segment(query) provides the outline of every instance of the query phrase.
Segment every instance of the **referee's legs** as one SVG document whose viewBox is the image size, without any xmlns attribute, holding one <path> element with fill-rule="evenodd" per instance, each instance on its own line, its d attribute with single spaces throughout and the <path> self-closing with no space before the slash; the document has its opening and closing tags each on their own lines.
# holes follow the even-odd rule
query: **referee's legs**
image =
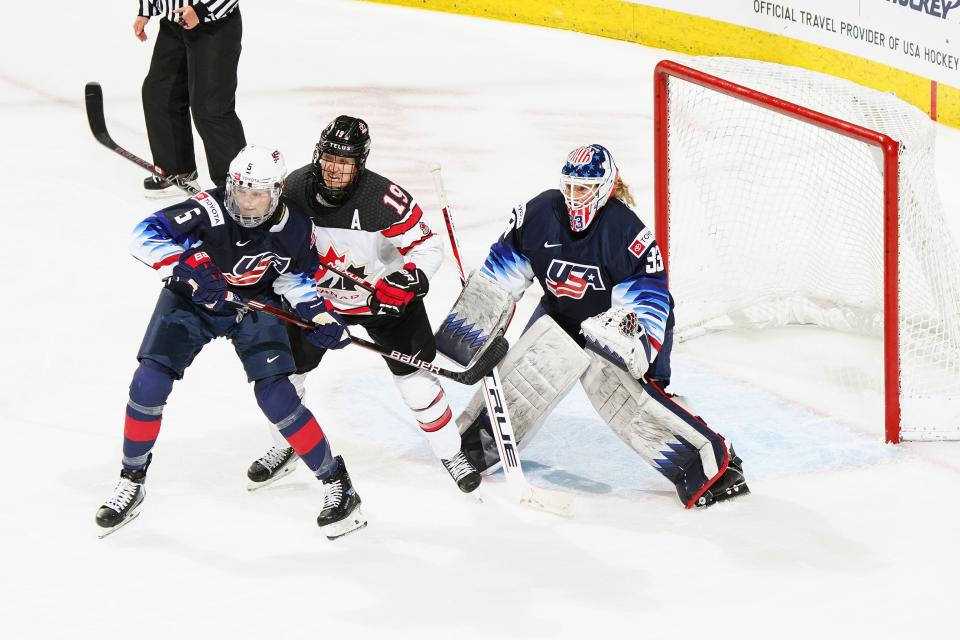
<svg viewBox="0 0 960 640">
<path fill-rule="evenodd" d="M 161 20 L 149 70 L 142 86 L 142 98 L 145 122 L 154 163 L 171 174 L 189 173 L 196 169 L 189 106 L 187 52 L 182 35 L 183 29 L 166 20 Z"/>
<path fill-rule="evenodd" d="M 202 139 L 212 182 L 221 187 L 225 182 L 229 164 L 246 143 L 242 124 L 235 110 L 235 100 L 237 85 L 237 69 L 241 52 L 242 20 L 238 8 L 229 16 L 219 21 L 201 25 L 202 29 L 196 29 L 186 32 L 189 43 L 188 63 L 190 74 L 190 92 L 194 123 Z"/>
</svg>

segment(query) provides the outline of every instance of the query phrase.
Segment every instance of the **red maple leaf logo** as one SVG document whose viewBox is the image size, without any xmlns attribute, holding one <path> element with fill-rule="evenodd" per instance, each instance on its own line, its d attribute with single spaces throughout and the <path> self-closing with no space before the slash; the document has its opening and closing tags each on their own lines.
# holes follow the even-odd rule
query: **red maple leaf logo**
<svg viewBox="0 0 960 640">
<path fill-rule="evenodd" d="M 333 245 L 329 245 L 325 254 L 319 256 L 322 265 L 330 265 L 337 267 L 341 267 L 345 262 L 346 256 L 346 252 L 343 254 L 338 254 Z M 323 266 L 321 266 L 317 273 L 318 277 L 327 271 Z"/>
<path fill-rule="evenodd" d="M 347 251 L 340 255 L 331 243 L 324 254 L 319 255 L 321 264 L 314 276 L 317 283 L 323 287 L 347 290 L 355 290 L 355 284 L 334 273 L 330 273 L 323 265 L 330 265 L 344 271 L 348 271 L 362 279 L 366 277 L 364 265 L 355 265 L 347 260 Z"/>
</svg>

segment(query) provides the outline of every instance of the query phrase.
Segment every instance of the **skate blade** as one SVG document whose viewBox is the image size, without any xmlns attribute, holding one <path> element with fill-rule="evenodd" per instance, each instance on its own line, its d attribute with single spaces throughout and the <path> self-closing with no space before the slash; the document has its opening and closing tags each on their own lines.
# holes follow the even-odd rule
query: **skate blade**
<svg viewBox="0 0 960 640">
<path fill-rule="evenodd" d="M 335 540 L 367 526 L 368 522 L 358 507 L 345 518 L 335 523 L 321 527 L 320 531 L 326 536 L 328 540 Z"/>
<path fill-rule="evenodd" d="M 252 492 L 270 485 L 280 479 L 287 476 L 294 471 L 296 467 L 296 462 L 288 467 L 285 467 L 280 470 L 272 477 L 265 481 L 261 482 L 248 481 L 247 488 L 248 491 Z"/>
<path fill-rule="evenodd" d="M 707 509 L 719 503 L 726 502 L 751 494 L 749 487 L 744 483 L 732 486 L 722 493 L 712 497 L 710 501 L 706 502 L 703 497 L 693 506 L 698 509 Z"/>
<path fill-rule="evenodd" d="M 102 529 L 102 532 L 97 534 L 99 539 L 103 539 L 119 529 L 125 526 L 137 518 L 140 512 L 139 509 L 133 511 L 120 523 L 110 528 Z"/>
</svg>

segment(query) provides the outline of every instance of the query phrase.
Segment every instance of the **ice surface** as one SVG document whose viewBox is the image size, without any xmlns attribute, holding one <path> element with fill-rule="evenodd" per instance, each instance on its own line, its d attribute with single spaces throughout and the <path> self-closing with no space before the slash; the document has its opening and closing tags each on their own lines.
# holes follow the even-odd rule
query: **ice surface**
<svg viewBox="0 0 960 640">
<path fill-rule="evenodd" d="M 245 468 L 271 441 L 231 346 L 222 340 L 206 349 L 170 397 L 140 519 L 110 538 L 97 540 L 93 516 L 118 474 L 123 409 L 136 350 L 159 287 L 155 276 L 126 253 L 126 234 L 152 207 L 141 196 L 142 171 L 95 144 L 81 107 L 84 82 L 97 79 L 105 87 L 107 120 L 118 142 L 148 157 L 139 93 L 157 25 L 144 45 L 132 37 L 133 3 L 82 11 L 62 0 L 29 7 L 29 20 L 7 20 L 0 48 L 4 255 L 0 447 L 4 472 L 0 552 L 0 637 L 12 638 L 306 637 L 475 638 L 796 638 L 816 635 L 888 638 L 950 632 L 958 571 L 960 448 L 955 442 L 884 446 L 877 400 L 846 395 L 834 383 L 845 376 L 874 375 L 880 357 L 876 343 L 793 328 L 764 337 L 748 334 L 710 336 L 681 346 L 675 358 L 676 386 L 708 421 L 737 445 L 754 495 L 704 512 L 684 511 L 669 486 L 600 424 L 577 387 L 525 451 L 525 468 L 534 483 L 577 493 L 577 516 L 569 521 L 514 505 L 500 476 L 485 482 L 483 503 L 461 496 L 416 429 L 380 360 L 357 348 L 333 353 L 308 380 L 308 404 L 347 461 L 371 524 L 367 529 L 331 544 L 316 529 L 321 489 L 304 468 L 260 493 L 245 492 Z M 322 125 L 340 113 L 360 114 L 369 121 L 375 145 L 368 165 L 407 187 L 425 205 L 431 225 L 442 228 L 428 167 L 441 162 L 468 264 L 477 265 L 516 203 L 554 186 L 562 159 L 573 146 L 596 141 L 611 147 L 646 216 L 651 212 L 651 69 L 667 52 L 570 33 L 379 5 L 325 0 L 247 1 L 238 106 L 250 142 L 280 146 L 290 167 L 307 162 Z M 960 133 L 944 129 L 940 138 L 939 175 L 947 208 L 960 220 L 960 189 L 953 173 L 960 160 Z M 459 284 L 451 262 L 434 279 L 427 307 L 436 321 L 449 309 Z M 471 390 L 447 384 L 455 408 L 465 405 Z M 517 312 L 522 320 L 536 302 L 531 291 Z"/>
</svg>

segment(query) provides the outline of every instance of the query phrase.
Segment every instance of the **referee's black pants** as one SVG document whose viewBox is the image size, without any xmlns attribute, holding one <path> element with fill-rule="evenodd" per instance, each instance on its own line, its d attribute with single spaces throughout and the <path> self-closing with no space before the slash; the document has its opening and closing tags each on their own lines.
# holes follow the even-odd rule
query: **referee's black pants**
<svg viewBox="0 0 960 640">
<path fill-rule="evenodd" d="M 229 163 L 246 143 L 243 128 L 234 108 L 237 85 L 237 70 L 241 49 L 242 21 L 239 8 L 224 18 L 187 30 L 167 19 L 161 19 L 150 68 L 141 88 L 145 120 L 154 163 L 169 173 L 180 174 L 196 170 L 190 112 L 203 143 L 211 179 L 218 186 L 224 185 Z"/>
</svg>

